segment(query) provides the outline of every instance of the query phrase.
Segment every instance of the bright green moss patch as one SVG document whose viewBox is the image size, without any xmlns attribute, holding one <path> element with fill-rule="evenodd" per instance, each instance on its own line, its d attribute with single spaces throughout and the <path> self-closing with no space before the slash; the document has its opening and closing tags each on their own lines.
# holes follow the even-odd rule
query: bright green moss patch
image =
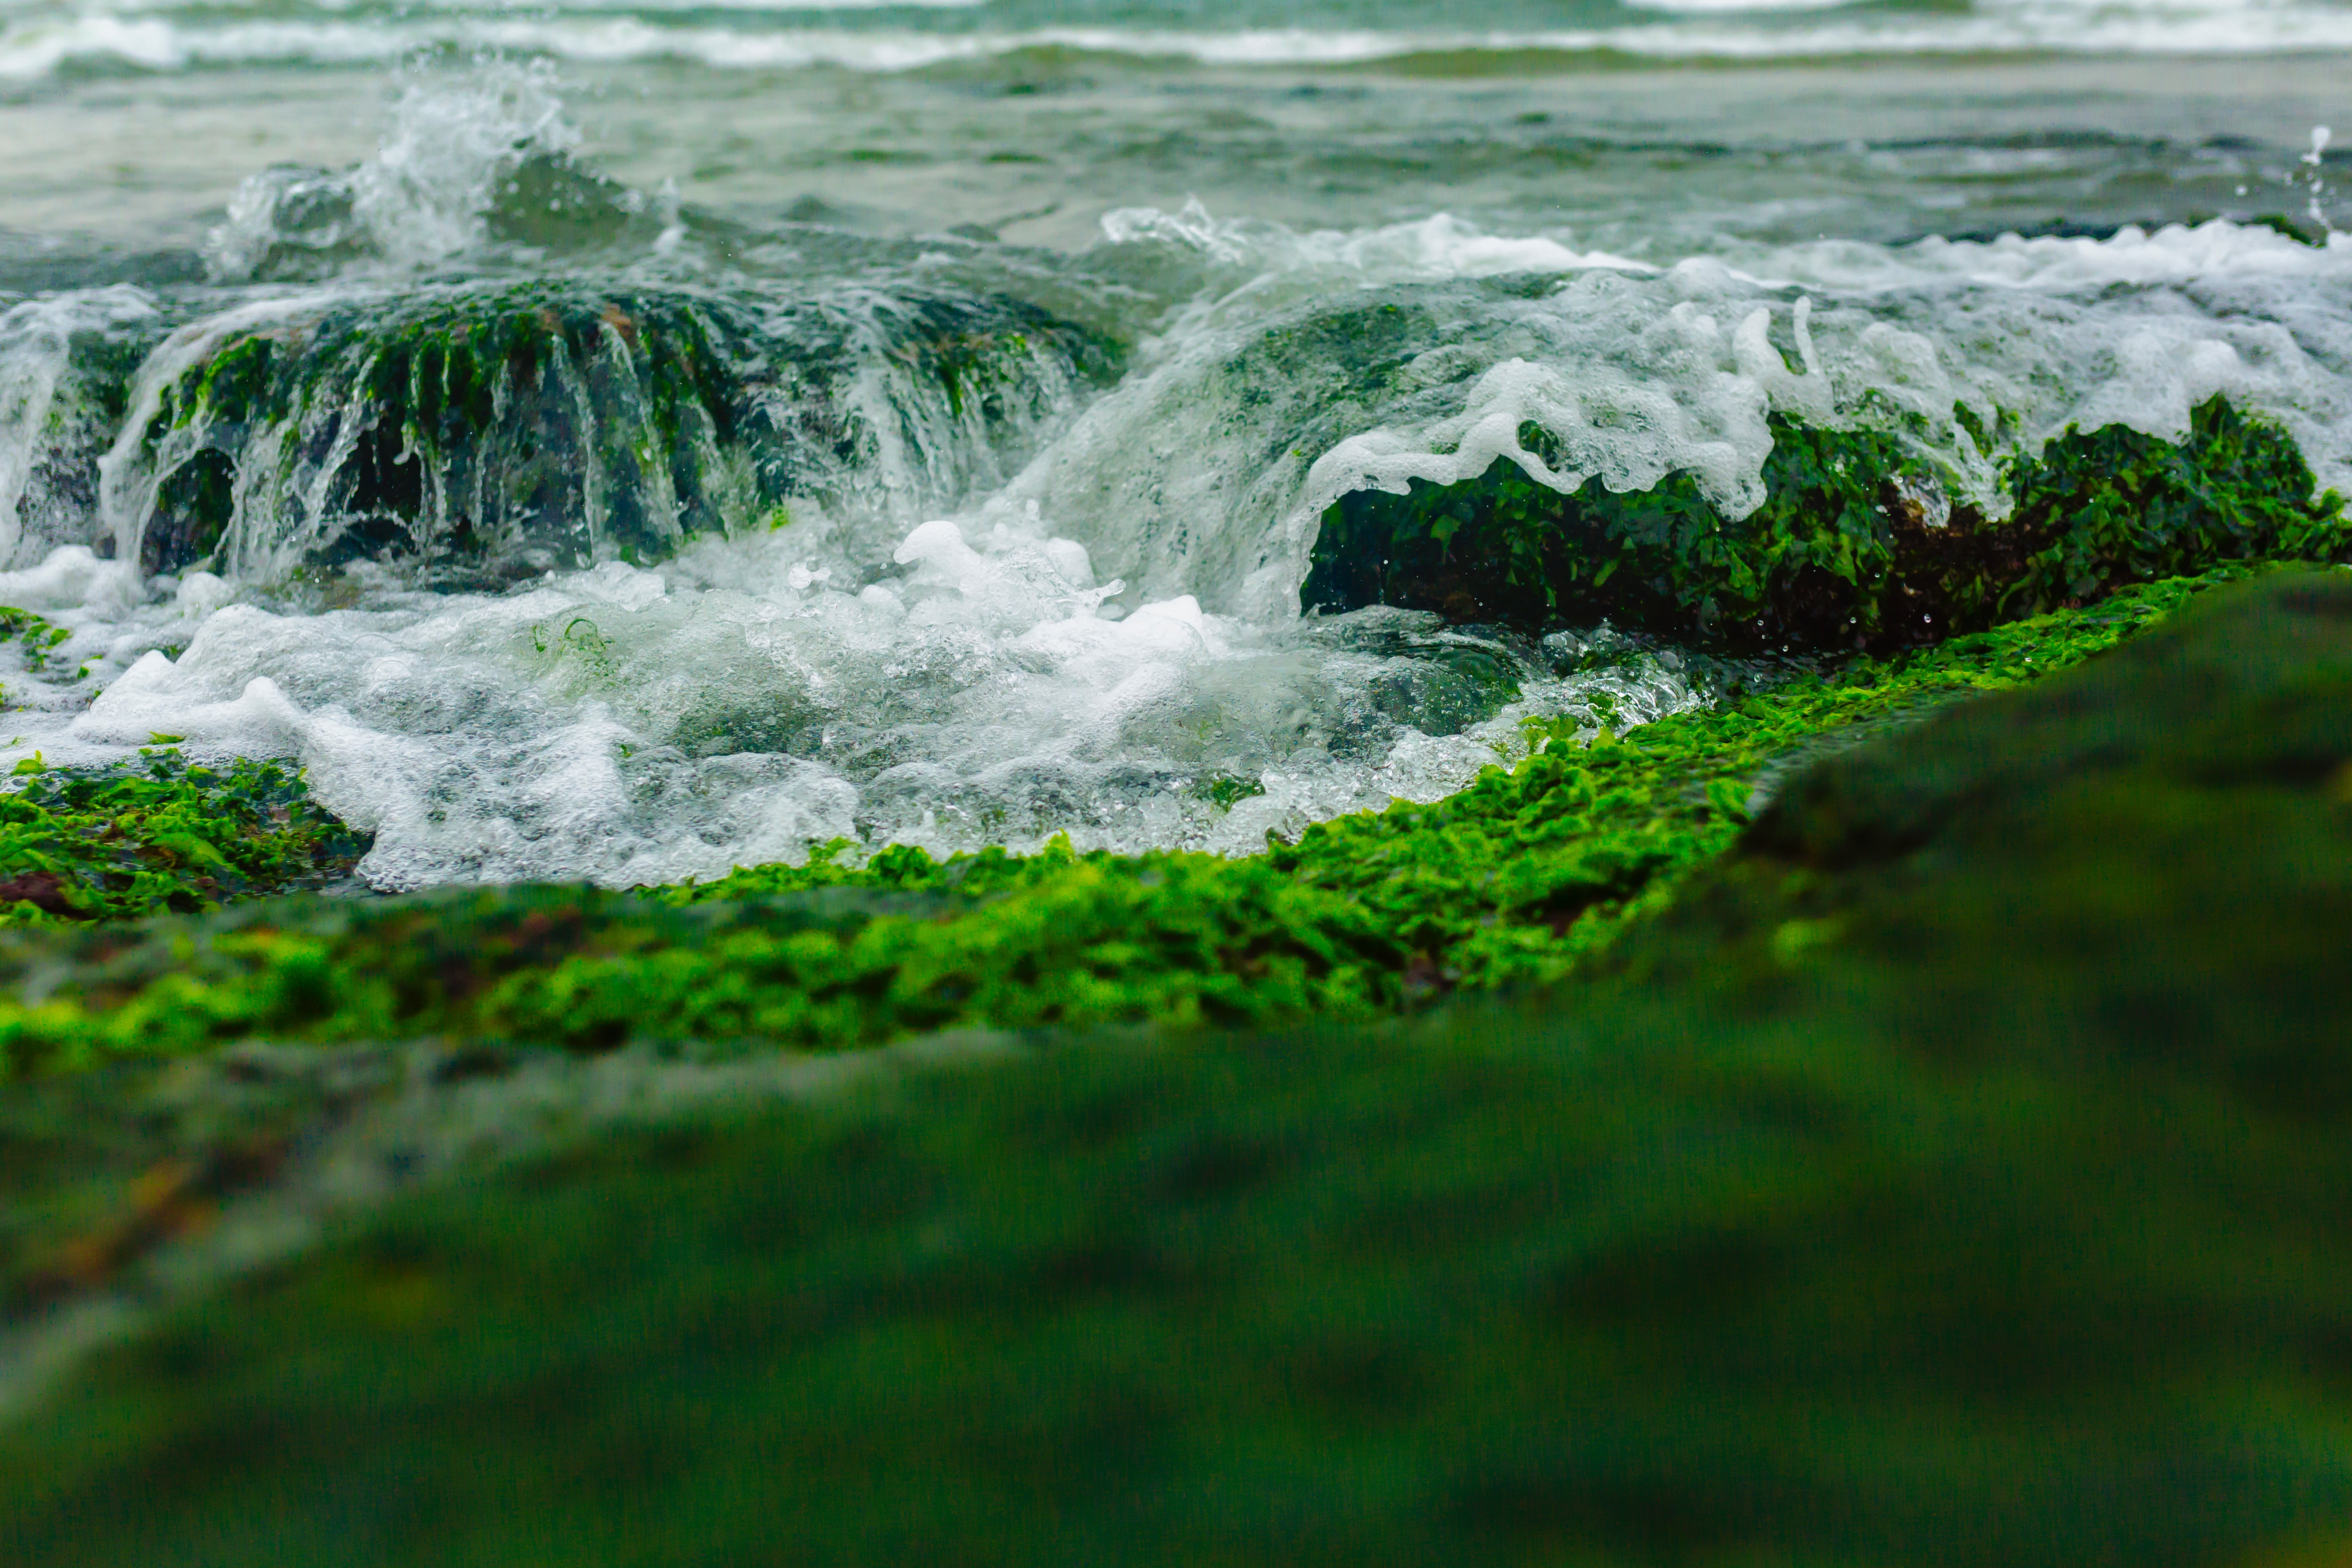
<svg viewBox="0 0 2352 1568">
<path fill-rule="evenodd" d="M 26 668 L 37 673 L 45 670 L 47 661 L 58 647 L 69 640 L 72 635 L 70 629 L 58 626 L 33 612 L 13 607 L 0 607 L 0 643 L 17 642 Z"/>
<path fill-rule="evenodd" d="M 643 1037 L 835 1048 L 982 1018 L 1011 1024 L 1073 1024 L 1146 1017 L 1177 1023 L 1377 1014 L 1395 997 L 1398 955 L 1366 910 L 1339 896 L 1297 886 L 1260 861 L 1230 864 L 1202 856 L 1020 863 L 1022 887 L 989 900 L 835 889 L 685 910 L 599 889 L 529 888 L 381 901 L 338 900 L 247 906 L 205 922 L 86 937 L 71 949 L 72 978 L 37 1006 L 0 1004 L 0 1049 L 16 1073 L 92 1065 L 112 1057 L 187 1053 L 249 1036 L 322 1041 L 440 1035 L 541 1041 L 595 1050 Z M 19 982 L 56 947 L 0 949 Z"/>
<path fill-rule="evenodd" d="M 18 763 L 19 787 L 0 793 L 0 926 L 122 919 L 159 912 L 207 910 L 226 899 L 285 890 L 348 873 L 367 845 L 309 799 L 302 780 L 272 763 L 235 762 L 225 772 L 186 763 L 173 747 L 142 748 L 140 768 L 103 772 L 52 772 L 33 759 Z"/>
<path fill-rule="evenodd" d="M 1667 637 L 1748 650 L 1899 649 L 2099 599 L 2125 585 L 2259 557 L 2336 561 L 2352 554 L 2352 529 L 2334 491 L 2314 498 L 2315 478 L 2288 434 L 2215 397 L 2194 411 L 2188 437 L 2178 445 L 2118 426 L 2065 434 L 2010 464 L 2011 516 L 1994 523 L 1965 505 L 1931 516 L 1931 477 L 1890 432 L 1818 430 L 1774 415 L 1763 506 L 1738 521 L 1720 517 L 1687 474 L 1672 475 L 1649 491 L 1612 493 L 1595 479 L 1567 496 L 1528 479 L 1505 458 L 1478 479 L 1447 488 L 1416 482 L 1407 496 L 1357 491 L 1327 510 L 1302 598 L 1307 606 L 1347 609 L 1377 603 L 1531 624 L 1601 619 Z"/>
<path fill-rule="evenodd" d="M 636 1037 L 840 1048 L 952 1026 L 1069 1026 L 1132 1021 L 1234 1025 L 1388 1016 L 1455 991 L 1561 976 L 1732 840 L 1769 764 L 1822 738 L 1973 692 L 2014 686 L 2099 651 L 2232 571 L 2132 589 L 2092 611 L 2065 612 L 1827 676 L 1803 676 L 1588 746 L 1541 732 L 1534 754 L 1442 802 L 1326 822 L 1258 857 L 987 852 L 941 862 L 903 846 L 850 868 L 830 846 L 805 866 L 753 868 L 713 883 L 622 895 L 576 888 L 449 893 L 412 900 L 250 906 L 199 923 L 80 939 L 63 978 L 38 1004 L 0 1001 L 0 1047 L 17 1074 L 126 1056 L 190 1052 L 255 1034 L 319 1042 L 436 1035 L 549 1042 L 598 1050 Z M 0 949 L 0 978 L 54 961 L 52 946 Z"/>
</svg>

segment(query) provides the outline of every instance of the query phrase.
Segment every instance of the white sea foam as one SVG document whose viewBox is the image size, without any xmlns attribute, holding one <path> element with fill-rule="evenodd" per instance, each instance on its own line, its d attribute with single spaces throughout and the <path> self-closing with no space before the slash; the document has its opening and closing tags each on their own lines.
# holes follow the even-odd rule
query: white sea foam
<svg viewBox="0 0 2352 1568">
<path fill-rule="evenodd" d="M 2072 425 L 2121 424 L 2165 437 L 2185 433 L 2192 406 L 2220 392 L 2286 425 L 2326 484 L 2352 490 L 2352 238 L 2316 247 L 2228 222 L 2092 239 L 1930 240 L 1901 248 L 1832 241 L 1686 260 L 1660 271 L 1580 251 L 1560 236 L 1492 246 L 1467 226 L 1439 218 L 1344 237 L 1288 235 L 1271 225 L 1222 224 L 1196 206 L 1172 215 L 1126 208 L 1105 220 L 1107 244 L 1178 248 L 1210 263 L 1215 282 L 1147 347 L 1146 368 L 1094 405 L 1005 491 L 1000 504 L 1036 504 L 1087 542 L 1099 563 L 1155 595 L 1187 590 L 1219 610 L 1276 618 L 1294 606 L 1324 508 L 1347 490 L 1472 478 L 1501 457 L 1564 490 L 1596 477 L 1612 489 L 1644 489 L 1682 469 L 1729 516 L 1759 504 L 1771 411 L 1832 423 L 1907 410 L 1920 424 L 1907 438 L 1948 490 L 1999 515 L 2004 504 L 1993 459 L 1951 416 L 1955 404 L 2017 422 L 2029 448 Z M 1372 312 L 1425 311 L 1424 324 L 1386 351 L 1409 354 L 1405 368 L 1359 383 L 1323 365 L 1274 371 L 1255 362 L 1267 342 Z M 1476 289 L 1498 254 L 1559 279 L 1545 293 Z M 1528 425 L 1545 431 L 1549 458 L 1522 444 Z"/>
<path fill-rule="evenodd" d="M 220 581 L 194 574 L 173 593 L 79 550 L 0 580 L 0 592 L 46 606 L 76 633 L 58 658 L 96 660 L 106 689 L 85 711 L 16 712 L 0 763 L 41 749 L 52 764 L 110 761 L 163 731 L 202 754 L 284 756 L 306 765 L 319 799 L 378 841 L 362 871 L 380 885 L 583 876 L 617 885 L 722 873 L 733 864 L 802 858 L 809 843 L 836 837 L 924 844 L 940 852 L 1070 832 L 1079 847 L 1183 844 L 1242 852 L 1339 811 L 1450 793 L 1511 750 L 1523 715 L 1575 711 L 1599 689 L 1634 720 L 1692 704 L 1694 688 L 1663 666 L 1625 668 L 1565 683 L 1538 675 L 1457 733 L 1432 735 L 1379 711 L 1380 699 L 1428 672 L 1365 641 L 1401 617 L 1386 611 L 1291 633 L 1205 614 L 1187 596 L 1103 619 L 1083 551 L 1069 542 L 1000 530 L 968 540 L 955 524 L 935 521 L 912 531 L 898 552 L 908 576 L 856 592 L 780 536 L 701 546 L 658 573 L 612 563 L 507 596 L 404 597 L 377 607 L 301 616 L 230 602 Z M 1264 792 L 1226 810 L 1198 787 L 1222 774 Z"/>
</svg>

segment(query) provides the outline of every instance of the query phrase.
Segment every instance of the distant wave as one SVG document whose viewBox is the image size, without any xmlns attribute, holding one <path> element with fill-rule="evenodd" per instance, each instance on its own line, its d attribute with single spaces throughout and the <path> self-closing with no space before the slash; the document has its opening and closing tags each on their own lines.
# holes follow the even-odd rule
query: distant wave
<svg viewBox="0 0 2352 1568">
<path fill-rule="evenodd" d="M 1045 49 L 1185 61 L 1210 66 L 1346 66 L 1414 57 L 1607 54 L 1662 59 L 1775 59 L 1891 55 L 2036 53 L 2236 56 L 2352 50 L 2352 9 L 2300 5 L 1997 5 L 1969 15 L 1834 11 L 1836 0 L 1805 12 L 1776 0 L 1769 18 L 1745 0 L 1630 0 L 1678 18 L 1603 28 L 1524 32 L 1305 27 L 1196 30 L 1078 26 L 927 31 L 907 26 L 808 26 L 755 20 L 751 0 L 698 4 L 693 21 L 666 19 L 660 6 L 590 0 L 572 16 L 536 16 L 451 10 L 385 19 L 338 14 L 232 21 L 126 12 L 17 20 L 0 27 L 0 80 L 34 81 L 68 68 L 131 68 L 161 72 L 233 64 L 384 64 L 435 47 L 505 51 L 583 63 L 670 59 L 724 68 L 832 68 L 888 73 Z M 833 0 L 793 9 L 875 9 L 880 0 Z M 712 26 L 714 10 L 739 10 L 740 21 Z M 935 7 L 971 7 L 979 0 L 919 0 Z"/>
<path fill-rule="evenodd" d="M 1832 10 L 1864 3 L 1868 0 L 1620 0 L 1629 7 L 1639 10 L 1664 12 L 1688 16 L 1748 16 Z"/>
</svg>

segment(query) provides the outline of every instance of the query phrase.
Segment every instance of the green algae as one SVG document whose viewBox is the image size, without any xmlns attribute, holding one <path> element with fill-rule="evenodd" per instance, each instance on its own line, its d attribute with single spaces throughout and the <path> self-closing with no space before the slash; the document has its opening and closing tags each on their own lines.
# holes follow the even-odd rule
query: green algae
<svg viewBox="0 0 2352 1568">
<path fill-rule="evenodd" d="M 231 342 L 167 386 L 144 434 L 143 453 L 158 470 L 156 510 L 142 536 L 142 567 L 154 572 L 214 563 L 222 548 L 255 550 L 282 542 L 236 540 L 237 471 L 268 462 L 278 489 L 296 491 L 310 469 L 332 483 L 331 536 L 299 542 L 323 565 L 392 550 L 433 564 L 465 568 L 532 545 L 585 563 L 604 549 L 667 552 L 684 532 L 725 527 L 727 511 L 758 504 L 730 493 L 736 472 L 719 458 L 737 414 L 732 348 L 722 312 L 702 302 L 635 294 L 591 295 L 561 285 L 535 284 L 496 291 L 428 291 L 393 305 L 346 303 L 299 327 L 263 330 Z"/>
<path fill-rule="evenodd" d="M 366 842 L 310 800 L 302 779 L 272 763 L 237 760 L 222 771 L 186 763 L 173 747 L 142 748 L 140 767 L 107 771 L 50 770 L 37 756 L 17 763 L 16 787 L 0 794 L 0 927 L 121 920 L 165 911 L 194 912 L 213 909 L 225 900 L 311 886 L 343 876 L 365 851 Z"/>
<path fill-rule="evenodd" d="M 45 672 L 50 657 L 59 646 L 71 639 L 71 629 L 58 626 L 33 612 L 13 607 L 0 606 L 0 644 L 16 642 L 26 668 L 36 673 Z"/>
<path fill-rule="evenodd" d="M 2351 969 L 2336 960 L 2352 903 L 2352 579 L 2306 573 L 2226 594 L 2082 670 L 1958 708 L 1808 773 L 1638 945 L 1648 962 L 1585 989 L 1462 1005 L 1403 1023 L 1240 1034 L 1092 1033 L 583 1139 L 332 1226 L 320 1247 L 188 1301 L 91 1361 L 0 1433 L 0 1533 L 30 1563 L 489 1564 L 548 1556 L 646 1564 L 761 1561 L 785 1534 L 796 1563 L 1803 1564 L 1811 1568 L 2277 1568 L 2340 1562 L 2352 1543 L 2352 1355 L 2341 1318 L 2352 1262 L 2341 1197 L 2352 1174 Z"/>
<path fill-rule="evenodd" d="M 1568 496 L 1531 480 L 1504 458 L 1479 479 L 1446 488 L 1416 481 L 1406 495 L 1353 492 L 1327 510 L 1301 601 L 1309 608 L 1349 609 L 1376 602 L 1438 611 L 1456 619 L 1507 619 L 1528 625 L 1612 623 L 1657 636 L 1738 650 L 1867 650 L 1885 653 L 2099 599 L 2124 585 L 2254 558 L 2341 560 L 2352 554 L 2352 529 L 2334 491 L 2315 497 L 2313 475 L 2289 435 L 2269 421 L 2242 416 L 2219 395 L 2194 410 L 2186 439 L 2177 444 L 2116 426 L 2066 433 L 2007 465 L 2010 515 L 1997 522 L 1963 505 L 1939 521 L 1921 499 L 1933 478 L 1894 430 L 1819 429 L 1775 414 L 1761 508 L 1736 522 L 1720 517 L 1688 474 L 1674 474 L 1648 491 L 1612 493 L 1595 479 Z"/>
<path fill-rule="evenodd" d="M 378 557 L 458 577 L 664 557 L 688 537 L 774 524 L 794 499 L 835 500 L 853 484 L 859 445 L 886 437 L 866 427 L 851 390 L 864 363 L 864 340 L 848 321 L 814 305 L 777 308 L 701 290 L 589 289 L 572 282 L 533 281 L 344 301 L 308 318 L 257 327 L 223 343 L 164 386 L 142 432 L 138 459 L 154 487 L 140 556 L 149 572 L 210 565 L 269 574 L 299 563 L 315 571 Z M 1108 378 L 1120 360 L 1116 344 L 1011 300 L 905 301 L 894 358 L 916 389 L 977 432 L 982 447 L 1018 443 L 1047 382 Z M 239 500 L 247 494 L 314 496 L 303 518 Z"/>
<path fill-rule="evenodd" d="M 833 1050 L 954 1026 L 1265 1025 L 1318 1017 L 1367 1020 L 1414 1009 L 1454 991 L 1528 985 L 1566 976 L 1737 837 L 1772 763 L 1829 734 L 1900 720 L 1938 702 L 2019 685 L 2094 655 L 2241 570 L 2127 589 L 2095 609 L 2063 612 L 1828 674 L 1797 674 L 1721 704 L 1580 745 L 1570 728 L 1532 733 L 1533 753 L 1444 801 L 1339 818 L 1245 859 L 1181 852 L 1010 855 L 1000 847 L 941 862 L 903 845 L 845 865 L 843 843 L 821 847 L 806 865 L 751 868 L 717 881 L 625 895 L 584 889 L 525 889 L 385 901 L 257 904 L 131 939 L 94 933 L 63 952 L 48 938 L 0 952 L 20 991 L 0 1004 L 0 1050 L 17 1075 L 203 1049 L 252 1035 L 319 1043 L 435 1035 L 607 1048 L 632 1038 L 738 1041 Z M 47 976 L 37 1003 L 20 990 L 34 972 Z"/>
</svg>

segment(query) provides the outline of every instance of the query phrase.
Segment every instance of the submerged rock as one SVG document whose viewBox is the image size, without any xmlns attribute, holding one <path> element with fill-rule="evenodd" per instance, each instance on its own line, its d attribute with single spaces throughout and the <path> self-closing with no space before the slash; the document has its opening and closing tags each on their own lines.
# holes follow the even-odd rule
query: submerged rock
<svg viewBox="0 0 2352 1568">
<path fill-rule="evenodd" d="M 2337 952 L 2352 905 L 2352 577 L 2275 576 L 2061 678 L 1963 707 L 1814 768 L 1761 816 L 1731 858 L 1632 944 L 1619 979 L 1381 1028 L 1042 1038 L 1016 1056 L 840 1080 L 833 1091 L 593 1136 L 340 1226 L 318 1249 L 189 1302 L 86 1365 L 0 1436 L 0 1530 L 25 1563 L 488 1563 L 566 1547 L 605 1561 L 1328 1563 L 2289 1563 L 2352 1551 L 2352 1376 L 2341 1312 L 2352 1282 L 2352 1075 L 2341 1032 L 2352 980 Z"/>
<path fill-rule="evenodd" d="M 782 299 L 725 290 L 538 281 L 330 291 L 277 298 L 188 324 L 167 340 L 141 370 L 128 424 L 108 459 L 102 512 L 117 552 L 152 574 L 203 566 L 253 580 L 372 560 L 441 581 L 492 580 L 608 560 L 665 557 L 690 535 L 781 523 L 795 500 L 856 513 L 871 490 L 898 489 L 905 503 L 937 504 L 978 483 L 999 483 L 1089 383 L 1116 370 L 1116 347 L 1018 300 L 869 290 L 835 298 Z"/>
</svg>

